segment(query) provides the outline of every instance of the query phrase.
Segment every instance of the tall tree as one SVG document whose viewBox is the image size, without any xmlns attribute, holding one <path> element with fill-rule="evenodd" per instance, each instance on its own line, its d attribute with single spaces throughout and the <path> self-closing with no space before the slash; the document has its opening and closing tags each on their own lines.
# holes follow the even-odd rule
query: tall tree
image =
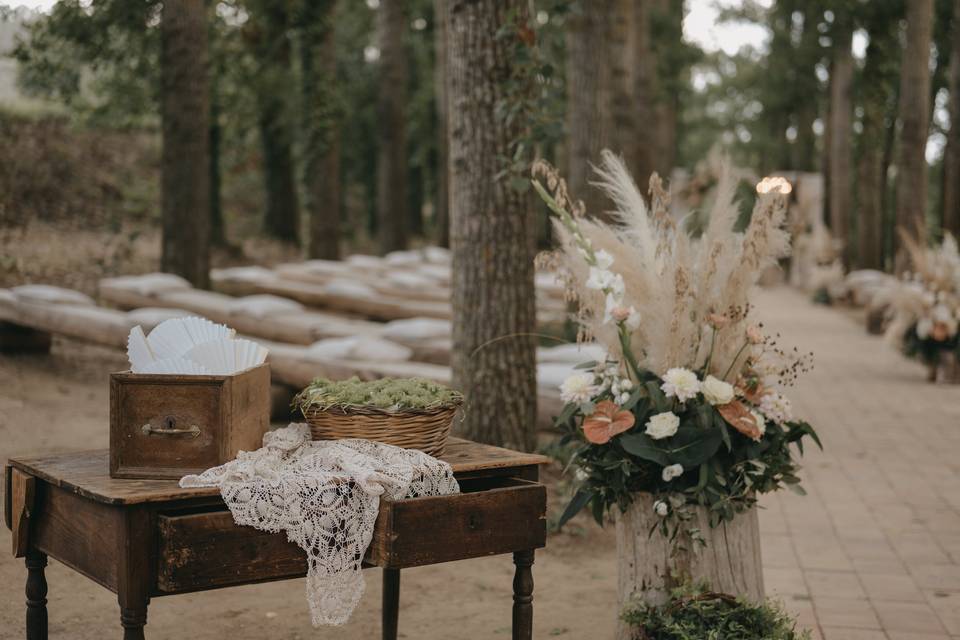
<svg viewBox="0 0 960 640">
<path fill-rule="evenodd" d="M 403 0 L 382 0 L 377 15 L 377 30 L 380 56 L 379 60 L 378 101 L 377 211 L 379 246 L 382 253 L 406 248 L 408 240 L 407 155 L 407 148 L 405 116 L 408 78 L 407 59 L 404 37 L 407 27 Z"/>
<path fill-rule="evenodd" d="M 628 62 L 633 53 L 629 38 L 633 0 L 596 0 L 579 4 L 570 17 L 567 32 L 567 96 L 568 176 L 572 194 L 585 202 L 589 215 L 602 216 L 606 207 L 600 191 L 589 186 L 592 174 L 591 163 L 598 162 L 602 149 L 608 149 L 630 156 L 635 156 L 634 116 L 631 112 L 633 101 L 633 81 Z"/>
<path fill-rule="evenodd" d="M 436 241 L 439 246 L 448 247 L 450 242 L 449 195 L 449 148 L 448 125 L 449 117 L 446 84 L 447 14 L 447 0 L 434 0 L 435 60 L 435 76 L 434 81 L 437 122 L 437 166 L 435 207 Z"/>
<path fill-rule="evenodd" d="M 830 225 L 833 236 L 843 243 L 843 263 L 849 267 L 851 257 L 850 236 L 848 230 L 851 213 L 852 113 L 851 92 L 854 67 L 852 52 L 852 24 L 849 16 L 840 10 L 836 15 L 833 27 L 833 56 L 831 64 L 829 121 L 830 137 L 828 156 L 829 182 Z"/>
<path fill-rule="evenodd" d="M 292 145 L 294 120 L 289 90 L 293 83 L 291 46 L 288 35 L 292 25 L 289 3 L 270 0 L 249 0 L 250 18 L 245 26 L 244 34 L 256 59 L 255 85 L 258 113 L 258 126 L 262 148 L 265 195 L 264 232 L 278 239 L 294 243 L 299 241 L 300 212 Z"/>
<path fill-rule="evenodd" d="M 204 0 L 164 0 L 161 19 L 161 109 L 163 146 L 161 163 L 162 173 L 162 270 L 183 276 L 196 287 L 207 287 L 209 283 L 209 239 L 210 235 L 209 198 L 209 94 L 206 10 Z"/>
<path fill-rule="evenodd" d="M 960 237 L 960 0 L 954 0 L 951 33 L 951 49 L 948 84 L 949 90 L 949 110 L 950 126 L 947 136 L 947 142 L 944 160 L 943 199 L 943 229 Z"/>
<path fill-rule="evenodd" d="M 888 132 L 893 130 L 896 117 L 896 108 L 899 58 L 898 43 L 898 26 L 904 10 L 902 3 L 873 3 L 865 6 L 863 19 L 867 32 L 869 42 L 857 93 L 862 114 L 861 121 L 862 129 L 858 139 L 858 157 L 856 170 L 857 230 L 858 245 L 857 264 L 860 268 L 884 269 L 884 229 L 888 158 Z"/>
<path fill-rule="evenodd" d="M 514 158 L 527 127 L 524 117 L 505 117 L 511 110 L 511 101 L 532 86 L 533 79 L 518 62 L 527 44 L 527 3 L 523 0 L 450 0 L 448 17 L 447 86 L 450 109 L 450 183 L 452 270 L 453 336 L 452 368 L 454 384 L 465 393 L 466 405 L 462 432 L 474 440 L 528 450 L 533 449 L 537 397 L 534 330 L 536 324 L 534 279 L 535 223 L 526 193 L 517 189 L 504 165 L 504 158 Z"/>
<path fill-rule="evenodd" d="M 336 82 L 335 34 L 332 23 L 336 0 L 302 0 L 298 8 L 297 16 L 300 38 L 301 93 L 303 142 L 302 169 L 306 208 L 308 215 L 307 255 L 311 258 L 336 260 L 340 258 L 340 131 L 339 123 L 341 110 Z"/>
<path fill-rule="evenodd" d="M 933 0 L 909 0 L 906 4 L 906 44 L 901 65 L 899 118 L 901 123 L 900 152 L 897 170 L 897 195 L 896 222 L 899 227 L 916 239 L 924 232 L 927 195 L 927 167 L 925 152 L 928 136 L 928 127 L 931 77 L 929 65 L 933 15 Z"/>
</svg>

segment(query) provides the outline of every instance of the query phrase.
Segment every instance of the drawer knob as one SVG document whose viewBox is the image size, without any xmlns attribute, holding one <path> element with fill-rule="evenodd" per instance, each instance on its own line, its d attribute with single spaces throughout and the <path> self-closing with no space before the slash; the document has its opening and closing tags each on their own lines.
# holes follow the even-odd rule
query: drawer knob
<svg viewBox="0 0 960 640">
<path fill-rule="evenodd" d="M 168 417 L 163 420 L 163 426 L 154 426 L 149 423 L 144 424 L 141 428 L 143 435 L 182 436 L 192 438 L 198 437 L 200 433 L 200 428 L 196 425 L 192 425 L 186 428 L 176 428 L 176 420 L 172 417 Z"/>
</svg>

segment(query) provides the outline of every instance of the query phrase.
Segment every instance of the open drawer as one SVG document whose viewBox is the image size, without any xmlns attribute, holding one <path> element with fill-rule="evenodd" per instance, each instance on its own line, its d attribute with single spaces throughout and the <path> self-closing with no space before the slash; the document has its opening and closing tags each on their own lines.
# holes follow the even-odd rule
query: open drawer
<svg viewBox="0 0 960 640">
<path fill-rule="evenodd" d="M 364 561 L 380 567 L 401 568 L 544 547 L 546 532 L 546 491 L 544 485 L 520 479 L 499 477 L 463 480 L 460 494 L 382 502 L 373 537 Z M 306 572 L 306 554 L 282 533 L 268 533 L 235 524 L 228 510 L 170 513 L 157 515 L 158 540 L 156 594 L 161 595 L 303 576 Z"/>
</svg>

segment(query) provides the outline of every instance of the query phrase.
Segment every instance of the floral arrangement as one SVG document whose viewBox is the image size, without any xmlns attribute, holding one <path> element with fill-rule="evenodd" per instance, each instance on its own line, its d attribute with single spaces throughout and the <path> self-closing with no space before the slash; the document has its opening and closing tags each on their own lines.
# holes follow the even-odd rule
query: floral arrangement
<svg viewBox="0 0 960 640">
<path fill-rule="evenodd" d="M 639 640 L 701 640 L 705 638 L 721 638 L 725 640 L 753 640 L 757 638 L 768 640 L 810 640 L 810 631 L 797 631 L 795 621 L 783 610 L 782 606 L 772 601 L 756 604 L 726 594 L 711 592 L 706 584 L 686 584 L 672 590 L 667 602 L 659 606 L 641 602 L 627 609 L 622 615 L 623 620 L 635 630 L 633 636 Z"/>
<path fill-rule="evenodd" d="M 947 233 L 939 247 L 927 248 L 917 244 L 908 234 L 901 234 L 912 263 L 913 272 L 905 272 L 886 294 L 893 314 L 887 330 L 887 340 L 902 347 L 907 354 L 920 359 L 932 367 L 936 367 L 944 355 L 952 356 L 955 362 L 960 355 L 960 340 L 957 335 L 960 324 L 960 252 L 955 238 Z"/>
<path fill-rule="evenodd" d="M 783 349 L 751 319 L 748 293 L 762 271 L 788 252 L 789 237 L 782 228 L 786 206 L 775 179 L 762 182 L 750 223 L 742 234 L 733 230 L 738 211 L 733 200 L 735 182 L 729 172 L 722 173 L 707 227 L 699 237 L 691 237 L 674 223 L 667 211 L 669 199 L 656 176 L 651 179 L 651 214 L 621 160 L 607 151 L 597 172 L 599 185 L 617 205 L 610 223 L 586 218 L 582 203 L 571 200 L 564 181 L 544 162 L 534 164 L 534 187 L 553 213 L 559 249 L 541 259 L 559 271 L 569 299 L 578 303 L 579 339 L 595 339 L 608 350 L 603 361 L 585 363 L 560 386 L 565 407 L 557 422 L 565 432 L 563 442 L 576 446 L 571 462 L 580 485 L 559 524 L 589 505 L 599 523 L 614 504 L 625 510 L 637 492 L 653 493 L 660 532 L 676 541 L 681 532 L 702 543 L 702 535 L 690 523 L 697 505 L 708 508 L 712 527 L 753 506 L 757 494 L 788 486 L 799 490 L 798 465 L 791 453 L 790 444 L 802 453 L 803 436 L 818 437 L 810 425 L 794 418 L 788 398 L 781 391 L 811 366 L 811 355 Z"/>
</svg>

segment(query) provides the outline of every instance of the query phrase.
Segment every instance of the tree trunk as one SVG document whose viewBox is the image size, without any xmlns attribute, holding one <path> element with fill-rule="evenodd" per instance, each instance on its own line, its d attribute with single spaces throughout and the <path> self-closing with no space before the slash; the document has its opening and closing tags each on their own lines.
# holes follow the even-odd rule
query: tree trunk
<svg viewBox="0 0 960 640">
<path fill-rule="evenodd" d="M 450 110 L 450 188 L 452 267 L 453 347 L 451 359 L 454 385 L 465 394 L 465 417 L 460 429 L 468 439 L 530 451 L 534 446 L 537 396 L 534 329 L 536 324 L 534 278 L 534 217 L 526 194 L 511 187 L 509 178 L 497 177 L 504 169 L 504 157 L 512 157 L 517 143 L 526 131 L 526 123 L 516 119 L 506 124 L 497 112 L 513 94 L 505 82 L 513 83 L 512 91 L 520 90 L 516 84 L 534 82 L 512 66 L 521 43 L 520 34 L 527 17 L 526 0 L 450 0 L 448 17 L 447 88 Z"/>
<path fill-rule="evenodd" d="M 279 240 L 295 243 L 299 242 L 299 201 L 296 184 L 292 144 L 293 119 L 288 96 L 291 84 L 291 48 L 287 33 L 291 22 L 285 3 L 279 3 L 262 0 L 252 12 L 250 29 L 254 34 L 254 50 L 259 66 L 257 78 L 258 125 L 262 146 L 265 195 L 264 232 Z"/>
<path fill-rule="evenodd" d="M 617 153 L 629 153 L 634 150 L 632 102 L 633 98 L 633 81 L 628 71 L 628 58 L 634 54 L 628 46 L 628 27 L 632 10 L 630 0 L 597 0 L 580 4 L 579 9 L 570 15 L 567 32 L 567 92 L 568 180 L 573 197 L 583 200 L 589 215 L 603 218 L 608 205 L 599 190 L 588 185 L 593 178 L 592 163 L 598 163 L 602 149 L 610 149 Z"/>
<path fill-rule="evenodd" d="M 435 76 L 434 81 L 437 121 L 437 159 L 435 204 L 434 205 L 435 235 L 437 246 L 450 247 L 449 189 L 449 142 L 448 121 L 449 117 L 446 84 L 447 15 L 447 0 L 434 0 L 435 58 Z"/>
<path fill-rule="evenodd" d="M 625 513 L 616 513 L 616 531 L 619 573 L 618 588 L 618 608 L 619 612 L 636 597 L 658 606 L 666 601 L 669 590 L 685 579 L 706 580 L 714 591 L 745 597 L 758 604 L 764 600 L 764 591 L 758 513 L 755 507 L 716 528 L 709 528 L 709 511 L 701 506 L 695 509 L 695 519 L 688 524 L 699 528 L 707 546 L 696 546 L 687 541 L 686 549 L 671 556 L 671 542 L 658 532 L 648 534 L 660 519 L 654 511 L 655 498 L 650 494 L 639 493 Z M 632 640 L 629 628 L 620 622 L 617 635 L 618 640 Z"/>
<path fill-rule="evenodd" d="M 947 134 L 947 142 L 944 161 L 943 204 L 943 230 L 960 237 L 960 0 L 954 0 L 952 30 L 952 43 L 948 77 L 950 129 Z"/>
<path fill-rule="evenodd" d="M 203 0 L 167 0 L 163 6 L 161 25 L 161 60 L 162 174 L 161 194 L 162 204 L 162 249 L 161 268 L 165 271 L 181 275 L 197 287 L 209 287 L 210 194 L 209 175 L 209 94 L 206 9 Z"/>
<path fill-rule="evenodd" d="M 332 23 L 336 0 L 312 0 L 303 4 L 300 15 L 301 44 L 300 48 L 301 66 L 302 127 L 304 134 L 303 169 L 309 234 L 306 253 L 310 258 L 336 260 L 340 259 L 340 113 L 336 75 L 335 34 Z"/>
<path fill-rule="evenodd" d="M 933 0 L 911 0 L 907 5 L 906 47 L 903 53 L 901 68 L 900 111 L 901 131 L 899 160 L 897 174 L 897 197 L 896 220 L 898 226 L 918 241 L 925 230 L 925 217 L 927 194 L 927 167 L 925 152 L 928 136 L 928 120 L 930 95 L 930 72 L 929 65 L 933 10 Z M 903 268 L 904 259 L 898 255 L 898 264 Z"/>
<path fill-rule="evenodd" d="M 220 247 L 226 247 L 227 243 L 225 227 L 223 219 L 221 191 L 221 177 L 220 154 L 222 131 L 222 127 L 220 123 L 220 103 L 218 90 L 214 87 L 211 93 L 209 135 L 209 210 L 211 230 L 210 235 L 210 245 Z"/>
<path fill-rule="evenodd" d="M 858 212 L 857 223 L 857 236 L 859 240 L 857 266 L 863 269 L 884 269 L 884 230 L 886 179 L 886 141 L 888 137 L 888 114 L 895 114 L 894 104 L 896 84 L 895 68 L 891 70 L 891 58 L 897 55 L 896 22 L 884 19 L 872 21 L 868 27 L 869 42 L 862 74 L 861 106 L 863 111 L 861 120 L 863 129 L 859 137 L 859 154 L 856 183 Z"/>
<path fill-rule="evenodd" d="M 632 76 L 631 89 L 635 116 L 634 145 L 629 151 L 632 172 L 642 191 L 646 193 L 649 176 L 655 171 L 665 178 L 669 178 L 675 160 L 676 150 L 677 92 L 661 78 L 660 45 L 669 40 L 659 30 L 669 23 L 672 27 L 676 11 L 671 6 L 670 0 L 632 0 L 632 10 L 630 15 Z M 682 7 L 678 14 L 682 21 Z"/>
<path fill-rule="evenodd" d="M 831 69 L 829 125 L 831 131 L 829 152 L 830 190 L 830 226 L 833 237 L 843 243 L 842 258 L 845 267 L 849 267 L 851 255 L 849 224 L 851 213 L 851 170 L 852 116 L 851 93 L 854 65 L 852 53 L 852 30 L 838 25 Z"/>
<path fill-rule="evenodd" d="M 405 122 L 405 112 L 407 89 L 407 64 L 404 36 L 406 32 L 406 20 L 403 0 L 382 0 L 377 13 L 377 28 L 380 51 L 380 68 L 378 102 L 377 212 L 379 245 L 382 253 L 406 248 L 408 219 L 407 206 L 407 156 Z"/>
</svg>

